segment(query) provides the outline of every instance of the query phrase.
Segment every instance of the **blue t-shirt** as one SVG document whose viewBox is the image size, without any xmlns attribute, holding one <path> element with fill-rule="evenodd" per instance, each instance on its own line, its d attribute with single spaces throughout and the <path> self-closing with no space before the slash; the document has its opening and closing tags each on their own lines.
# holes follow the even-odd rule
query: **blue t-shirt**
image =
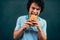
<svg viewBox="0 0 60 40">
<path fill-rule="evenodd" d="M 20 40 L 38 40 L 38 30 L 36 26 L 28 28 L 27 28 L 23 31 L 23 35 L 18 39 Z M 20 16 L 17 20 L 16 26 L 15 30 L 19 30 L 22 26 L 24 24 L 25 20 L 28 20 L 29 19 L 28 15 L 23 15 L 25 16 Z M 38 17 L 38 21 L 40 22 L 40 25 L 44 34 L 46 35 L 46 21 L 40 17 Z"/>
</svg>

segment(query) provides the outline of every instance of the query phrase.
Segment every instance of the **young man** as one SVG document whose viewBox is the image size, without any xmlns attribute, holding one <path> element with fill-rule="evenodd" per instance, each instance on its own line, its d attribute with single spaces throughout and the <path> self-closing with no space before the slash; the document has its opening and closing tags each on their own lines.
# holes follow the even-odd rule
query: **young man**
<svg viewBox="0 0 60 40">
<path fill-rule="evenodd" d="M 43 0 L 29 0 L 27 4 L 27 9 L 29 13 L 29 15 L 21 16 L 18 19 L 17 21 L 16 27 L 14 31 L 14 38 L 15 40 L 19 39 L 19 40 L 47 40 L 47 35 L 46 35 L 46 21 L 40 17 L 37 16 L 43 11 L 43 8 L 44 8 L 44 3 Z M 36 16 L 35 18 L 33 18 L 34 16 Z M 32 20 L 31 18 L 33 18 Z M 33 16 L 32 16 L 33 15 Z M 31 16 L 32 16 L 32 17 Z M 31 18 L 30 18 L 31 17 Z"/>
</svg>

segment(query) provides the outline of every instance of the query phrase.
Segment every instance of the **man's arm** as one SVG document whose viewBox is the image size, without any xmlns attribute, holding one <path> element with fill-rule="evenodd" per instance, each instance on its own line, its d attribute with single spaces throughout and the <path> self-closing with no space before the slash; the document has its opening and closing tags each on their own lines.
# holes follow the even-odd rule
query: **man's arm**
<svg viewBox="0 0 60 40">
<path fill-rule="evenodd" d="M 22 27 L 18 30 L 14 30 L 14 34 L 13 35 L 15 40 L 19 38 L 23 33 L 24 27 Z"/>
<path fill-rule="evenodd" d="M 47 40 L 47 36 L 46 31 L 47 24 L 45 20 L 43 20 L 44 25 L 41 27 L 41 25 L 39 24 L 37 28 L 38 30 L 38 36 L 39 40 Z M 39 21 L 40 22 L 41 24 L 41 21 Z"/>
<path fill-rule="evenodd" d="M 47 40 L 47 36 L 45 35 L 40 27 L 38 27 L 38 39 L 41 40 Z"/>
<path fill-rule="evenodd" d="M 35 19 L 33 23 L 35 23 L 36 28 L 37 26 L 38 32 L 38 39 L 41 40 L 47 40 L 46 31 L 46 21 L 42 21 L 44 22 L 43 28 L 42 28 L 40 23 L 42 22 L 37 20 L 36 20 Z"/>
<path fill-rule="evenodd" d="M 30 20 L 26 20 L 22 27 L 18 30 L 14 30 L 14 34 L 13 35 L 15 40 L 19 38 L 23 33 L 23 31 L 25 28 L 29 28 L 31 26 L 28 24 L 32 24 L 32 23 L 28 21 Z"/>
</svg>

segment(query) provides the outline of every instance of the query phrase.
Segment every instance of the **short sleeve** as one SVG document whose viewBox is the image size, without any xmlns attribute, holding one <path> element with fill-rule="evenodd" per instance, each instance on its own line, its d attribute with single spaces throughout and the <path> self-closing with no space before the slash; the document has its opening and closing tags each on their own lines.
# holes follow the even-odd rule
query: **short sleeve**
<svg viewBox="0 0 60 40">
<path fill-rule="evenodd" d="M 17 20 L 15 30 L 19 30 L 21 27 L 21 18 L 20 16 Z"/>
<path fill-rule="evenodd" d="M 44 34 L 47 35 L 46 29 L 47 27 L 47 23 L 44 19 L 43 21 L 43 25 L 42 29 Z"/>
</svg>

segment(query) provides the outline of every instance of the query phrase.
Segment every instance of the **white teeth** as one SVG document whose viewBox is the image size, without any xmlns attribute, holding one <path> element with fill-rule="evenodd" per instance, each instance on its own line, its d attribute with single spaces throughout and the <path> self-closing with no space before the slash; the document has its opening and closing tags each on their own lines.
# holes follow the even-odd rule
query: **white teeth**
<svg viewBox="0 0 60 40">
<path fill-rule="evenodd" d="M 38 15 L 38 13 L 31 12 L 31 15 Z"/>
</svg>

